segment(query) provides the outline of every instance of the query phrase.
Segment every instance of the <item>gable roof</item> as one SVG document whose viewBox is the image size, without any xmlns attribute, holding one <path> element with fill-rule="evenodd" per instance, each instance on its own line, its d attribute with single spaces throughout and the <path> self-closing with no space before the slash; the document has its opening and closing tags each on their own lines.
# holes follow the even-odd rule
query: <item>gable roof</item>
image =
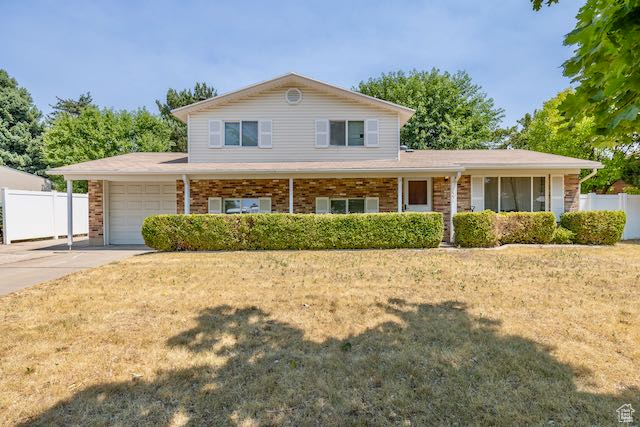
<svg viewBox="0 0 640 427">
<path fill-rule="evenodd" d="M 407 122 L 415 112 L 413 109 L 373 97 L 357 92 L 339 87 L 291 72 L 287 74 L 262 82 L 251 85 L 235 91 L 230 92 L 172 110 L 171 113 L 182 121 L 186 123 L 188 114 L 206 109 L 214 108 L 221 105 L 249 96 L 257 94 L 279 86 L 302 84 L 342 98 L 370 105 L 398 113 L 401 121 L 401 125 Z"/>
</svg>

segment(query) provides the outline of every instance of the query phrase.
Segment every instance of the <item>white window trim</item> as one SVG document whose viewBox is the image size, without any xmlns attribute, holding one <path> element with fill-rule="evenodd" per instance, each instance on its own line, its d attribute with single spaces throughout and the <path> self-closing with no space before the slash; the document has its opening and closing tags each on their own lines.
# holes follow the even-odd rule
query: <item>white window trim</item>
<svg viewBox="0 0 640 427">
<path fill-rule="evenodd" d="M 227 148 L 234 149 L 241 148 L 248 149 L 261 148 L 259 145 L 260 141 L 260 120 L 256 119 L 256 120 L 247 119 L 243 120 L 239 119 L 225 119 L 221 120 L 222 124 L 221 132 L 222 146 L 223 148 Z M 242 145 L 242 122 L 257 122 L 258 132 L 258 145 L 254 146 L 246 146 Z M 226 145 L 226 132 L 225 127 L 226 123 L 239 123 L 239 145 Z M 262 120 L 267 120 L 266 118 Z M 267 147 L 262 147 L 263 148 Z"/>
<path fill-rule="evenodd" d="M 533 211 L 533 203 L 534 199 L 533 194 L 533 178 L 543 178 L 545 181 L 545 208 L 544 212 L 550 211 L 550 179 L 548 175 L 542 174 L 537 174 L 533 175 L 527 174 L 508 174 L 504 175 L 498 174 L 493 174 L 489 175 L 474 175 L 470 176 L 470 180 L 475 177 L 477 178 L 481 178 L 483 182 L 483 199 L 486 195 L 484 188 L 484 178 L 498 178 L 498 213 L 502 212 L 501 199 L 501 184 L 502 178 L 530 178 L 530 211 L 520 211 L 523 212 L 543 212 L 541 211 Z"/>
<path fill-rule="evenodd" d="M 334 201 L 342 201 L 342 200 L 346 201 L 346 214 L 360 214 L 358 213 L 360 212 L 356 213 L 349 212 L 349 200 L 362 200 L 364 203 L 364 209 L 365 211 L 361 213 L 367 213 L 366 210 L 366 197 L 341 197 L 335 198 L 329 197 L 329 213 L 331 213 L 331 202 Z"/>
<path fill-rule="evenodd" d="M 343 148 L 341 147 L 360 148 L 374 148 L 379 146 L 379 139 L 378 141 L 378 145 L 374 146 L 366 146 L 366 123 L 367 119 L 353 119 L 349 120 L 345 119 L 328 119 L 328 129 L 327 133 L 328 141 L 328 147 Z M 349 122 L 363 122 L 363 145 L 349 145 L 348 140 L 348 126 Z M 331 145 L 331 122 L 345 122 L 345 145 Z M 379 137 L 379 129 L 378 131 L 378 139 Z"/>
</svg>

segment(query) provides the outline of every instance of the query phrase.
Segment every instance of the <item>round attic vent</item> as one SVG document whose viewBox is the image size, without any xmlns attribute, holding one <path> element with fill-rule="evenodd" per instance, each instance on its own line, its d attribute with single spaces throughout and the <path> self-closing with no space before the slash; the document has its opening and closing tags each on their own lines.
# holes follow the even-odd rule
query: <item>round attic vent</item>
<svg viewBox="0 0 640 427">
<path fill-rule="evenodd" d="M 297 88 L 290 88 L 286 91 L 285 96 L 285 98 L 288 104 L 294 105 L 300 103 L 302 98 L 302 92 Z"/>
</svg>

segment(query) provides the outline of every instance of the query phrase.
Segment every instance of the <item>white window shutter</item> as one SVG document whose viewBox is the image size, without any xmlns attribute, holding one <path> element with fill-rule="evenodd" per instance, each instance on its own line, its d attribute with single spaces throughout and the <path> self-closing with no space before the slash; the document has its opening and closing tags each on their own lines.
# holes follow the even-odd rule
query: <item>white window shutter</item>
<svg viewBox="0 0 640 427">
<path fill-rule="evenodd" d="M 329 121 L 325 119 L 318 119 L 315 123 L 315 148 L 325 148 L 329 147 Z"/>
<path fill-rule="evenodd" d="M 484 177 L 480 176 L 471 176 L 471 207 L 473 212 L 479 212 L 484 210 Z"/>
<path fill-rule="evenodd" d="M 222 131 L 222 120 L 209 120 L 209 148 L 221 148 L 223 144 Z"/>
<path fill-rule="evenodd" d="M 272 148 L 272 120 L 260 120 L 258 124 L 259 124 L 259 129 L 258 148 Z"/>
<path fill-rule="evenodd" d="M 222 198 L 218 197 L 209 197 L 208 200 L 208 213 L 213 214 L 218 214 L 222 213 Z"/>
<path fill-rule="evenodd" d="M 327 197 L 316 197 L 316 214 L 326 214 L 330 213 L 330 199 Z"/>
<path fill-rule="evenodd" d="M 365 213 L 378 213 L 379 211 L 379 198 L 377 197 L 366 197 L 365 200 Z"/>
<path fill-rule="evenodd" d="M 367 119 L 365 122 L 365 146 L 370 147 L 375 147 L 379 146 L 379 123 L 378 119 Z"/>
<path fill-rule="evenodd" d="M 272 212 L 271 203 L 271 198 L 267 197 L 261 197 L 263 198 L 259 198 L 259 213 L 270 213 Z"/>
<path fill-rule="evenodd" d="M 551 192 L 550 203 L 550 209 L 555 215 L 558 222 L 561 216 L 564 212 L 564 175 L 552 175 L 550 188 Z"/>
</svg>

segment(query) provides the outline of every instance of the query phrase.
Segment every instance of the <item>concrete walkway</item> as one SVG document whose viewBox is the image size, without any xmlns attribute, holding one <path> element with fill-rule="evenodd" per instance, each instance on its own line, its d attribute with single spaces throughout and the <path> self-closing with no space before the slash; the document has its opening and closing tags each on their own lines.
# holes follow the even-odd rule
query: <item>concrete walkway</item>
<svg viewBox="0 0 640 427">
<path fill-rule="evenodd" d="M 4 295 L 42 282 L 58 278 L 74 272 L 106 264 L 150 251 L 148 247 L 141 245 L 123 246 L 89 247 L 87 238 L 76 238 L 72 250 L 68 250 L 65 239 L 15 243 L 8 245 L 0 245 L 0 295 Z"/>
</svg>

